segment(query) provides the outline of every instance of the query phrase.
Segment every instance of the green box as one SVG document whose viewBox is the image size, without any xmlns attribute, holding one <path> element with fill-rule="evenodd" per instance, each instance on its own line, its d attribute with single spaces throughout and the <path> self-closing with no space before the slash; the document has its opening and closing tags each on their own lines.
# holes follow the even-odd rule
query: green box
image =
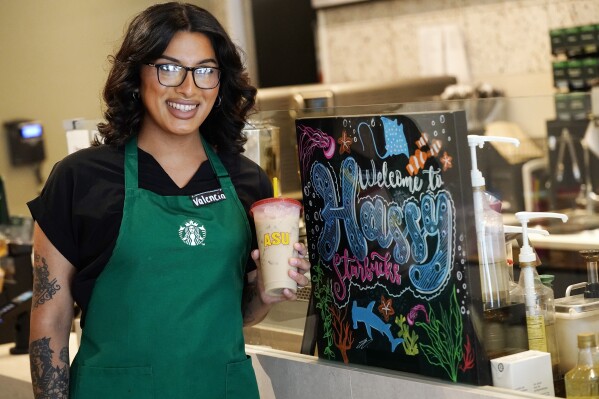
<svg viewBox="0 0 599 399">
<path fill-rule="evenodd" d="M 557 62 L 553 62 L 553 67 L 554 87 L 555 87 L 561 90 L 566 90 L 569 88 L 568 79 L 568 63 L 565 61 L 559 61 Z"/>
<path fill-rule="evenodd" d="M 569 93 L 565 93 L 561 94 L 556 94 L 554 97 L 555 108 L 556 114 L 556 118 L 559 120 L 563 120 L 567 121 L 571 120 L 572 116 L 570 112 L 569 103 Z"/>
<path fill-rule="evenodd" d="M 579 33 L 581 45 L 585 54 L 593 54 L 597 53 L 599 44 L 597 28 L 597 25 L 586 25 L 580 27 L 580 33 Z"/>
<path fill-rule="evenodd" d="M 578 60 L 570 60 L 566 62 L 568 66 L 567 70 L 569 85 L 570 90 L 584 90 L 586 85 L 585 80 L 583 74 L 583 66 L 582 61 Z"/>
<path fill-rule="evenodd" d="M 599 79 L 599 58 L 586 58 L 582 60 L 583 76 L 585 82 L 585 86 L 589 89 L 592 85 L 592 81 Z"/>
<path fill-rule="evenodd" d="M 562 54 L 566 52 L 565 33 L 565 29 L 552 29 L 549 33 L 550 37 L 551 47 L 552 54 Z"/>
<path fill-rule="evenodd" d="M 580 28 L 578 27 L 565 28 L 565 37 L 566 51 L 569 56 L 574 56 L 582 54 L 582 48 L 580 40 Z"/>
<path fill-rule="evenodd" d="M 569 93 L 569 106 L 572 120 L 584 120 L 588 119 L 588 115 L 591 107 L 589 93 L 578 92 L 580 93 Z"/>
</svg>

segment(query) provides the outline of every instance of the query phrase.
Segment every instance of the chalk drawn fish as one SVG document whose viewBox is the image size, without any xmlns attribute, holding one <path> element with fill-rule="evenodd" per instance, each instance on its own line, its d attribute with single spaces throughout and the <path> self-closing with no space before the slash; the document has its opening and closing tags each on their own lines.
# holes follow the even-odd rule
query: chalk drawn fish
<svg viewBox="0 0 599 399">
<path fill-rule="evenodd" d="M 374 314 L 373 309 L 375 301 L 370 302 L 367 307 L 361 307 L 357 306 L 357 302 L 353 300 L 352 309 L 353 329 L 358 329 L 358 322 L 364 323 L 369 338 L 372 339 L 372 329 L 374 329 L 385 335 L 390 340 L 392 352 L 396 349 L 398 345 L 404 341 L 403 338 L 397 338 L 392 335 L 390 328 L 392 324 L 387 324 L 381 319 Z"/>
<path fill-rule="evenodd" d="M 403 124 L 398 124 L 397 120 L 393 120 L 385 117 L 380 117 L 383 124 L 385 140 L 385 148 L 387 152 L 381 155 L 375 145 L 375 151 L 379 158 L 383 159 L 393 155 L 398 155 L 402 154 L 409 158 L 409 151 L 406 138 L 405 136 Z M 365 126 L 369 131 L 374 143 L 374 134 L 369 124 L 365 122 L 358 124 L 357 131 L 364 150 L 364 146 L 361 135 L 361 129 Z"/>
</svg>

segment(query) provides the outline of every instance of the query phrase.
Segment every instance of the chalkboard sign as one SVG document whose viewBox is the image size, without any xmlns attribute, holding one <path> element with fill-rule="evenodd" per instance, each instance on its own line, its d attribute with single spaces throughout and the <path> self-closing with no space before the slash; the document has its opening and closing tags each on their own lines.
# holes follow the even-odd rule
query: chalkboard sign
<svg viewBox="0 0 599 399">
<path fill-rule="evenodd" d="M 296 120 L 296 127 L 305 220 L 312 271 L 312 307 L 318 317 L 316 339 L 319 358 L 406 371 L 448 380 L 478 384 L 489 384 L 488 362 L 474 328 L 472 284 L 472 268 L 467 261 L 476 257 L 476 240 L 473 223 L 469 152 L 465 114 L 460 111 L 366 116 L 303 118 Z"/>
</svg>

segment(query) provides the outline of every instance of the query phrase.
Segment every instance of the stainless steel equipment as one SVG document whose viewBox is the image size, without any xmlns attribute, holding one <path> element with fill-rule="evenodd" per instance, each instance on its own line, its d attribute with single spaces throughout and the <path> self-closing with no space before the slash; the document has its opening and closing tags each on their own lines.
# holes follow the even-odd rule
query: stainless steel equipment
<svg viewBox="0 0 599 399">
<path fill-rule="evenodd" d="M 244 155 L 251 159 L 262 167 L 268 175 L 271 180 L 275 177 L 280 180 L 280 159 L 279 128 L 271 125 L 265 121 L 255 121 L 251 120 L 244 129 L 243 132 L 247 139 Z"/>
</svg>

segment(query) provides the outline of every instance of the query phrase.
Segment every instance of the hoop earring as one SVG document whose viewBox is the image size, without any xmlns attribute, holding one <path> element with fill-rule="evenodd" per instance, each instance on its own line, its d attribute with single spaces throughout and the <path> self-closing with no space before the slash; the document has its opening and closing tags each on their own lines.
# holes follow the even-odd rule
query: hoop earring
<svg viewBox="0 0 599 399">
<path fill-rule="evenodd" d="M 222 96 L 219 95 L 217 98 L 218 98 L 218 101 L 216 105 L 215 103 L 215 107 L 217 107 L 217 108 L 221 106 L 222 102 Z"/>
<path fill-rule="evenodd" d="M 138 101 L 140 99 L 140 95 L 139 90 L 136 90 L 132 92 L 132 97 L 133 101 Z"/>
</svg>

